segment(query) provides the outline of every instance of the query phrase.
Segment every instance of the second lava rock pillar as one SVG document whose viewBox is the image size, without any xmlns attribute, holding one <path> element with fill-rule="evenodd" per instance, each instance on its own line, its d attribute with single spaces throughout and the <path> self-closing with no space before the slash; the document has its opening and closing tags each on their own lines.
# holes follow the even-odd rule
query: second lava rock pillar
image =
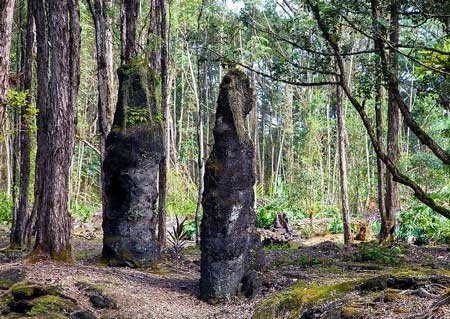
<svg viewBox="0 0 450 319">
<path fill-rule="evenodd" d="M 254 162 L 254 147 L 245 128 L 245 120 L 255 103 L 253 94 L 248 77 L 242 72 L 238 70 L 230 70 L 221 83 L 217 106 L 213 149 L 206 163 L 204 182 L 205 189 L 203 195 L 203 218 L 201 226 L 201 264 L 200 295 L 202 299 L 212 303 L 228 301 L 239 293 L 243 283 L 248 282 L 250 273 L 261 264 L 262 257 L 262 250 L 260 240 L 256 230 L 256 216 L 254 208 L 255 197 L 253 187 L 255 183 Z"/>
</svg>

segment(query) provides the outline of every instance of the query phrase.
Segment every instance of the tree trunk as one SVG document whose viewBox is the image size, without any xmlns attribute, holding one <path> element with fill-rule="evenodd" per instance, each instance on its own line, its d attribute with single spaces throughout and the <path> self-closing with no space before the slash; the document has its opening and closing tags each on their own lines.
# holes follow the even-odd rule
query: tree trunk
<svg viewBox="0 0 450 319">
<path fill-rule="evenodd" d="M 69 262 L 73 260 L 70 238 L 71 228 L 71 222 L 67 204 L 68 200 L 69 178 L 70 166 L 73 154 L 79 79 L 80 32 L 78 0 L 42 0 L 37 3 L 35 15 L 38 44 L 38 105 L 39 109 L 38 120 L 38 148 L 36 162 L 35 204 L 34 210 L 38 213 L 37 236 L 33 256 L 37 259 L 48 258 Z M 48 61 L 47 59 L 48 43 L 52 45 Z M 51 16 L 45 16 L 46 8 L 51 12 Z M 50 77 L 47 83 L 47 71 Z"/>
<path fill-rule="evenodd" d="M 3 125 L 3 118 L 5 113 L 6 99 L 6 95 L 9 85 L 9 73 L 10 55 L 12 35 L 12 30 L 15 0 L 2 0 L 0 4 L 0 74 L 0 127 L 4 126 Z"/>
<path fill-rule="evenodd" d="M 350 216 L 348 200 L 347 173 L 346 144 L 345 146 L 345 116 L 343 106 L 343 95 L 342 88 L 339 84 L 336 88 L 336 98 L 337 120 L 337 133 L 338 141 L 339 163 L 340 180 L 341 196 L 342 214 L 343 218 L 344 234 L 344 243 L 347 247 L 351 243 L 352 239 L 350 224 Z"/>
<path fill-rule="evenodd" d="M 91 0 L 89 0 L 88 3 L 94 23 L 95 29 L 96 46 L 97 68 L 98 105 L 98 119 L 100 138 L 100 151 L 102 159 L 104 158 L 106 138 L 111 126 L 111 121 L 110 117 L 112 106 L 111 97 L 112 93 L 111 82 L 108 66 L 110 58 L 108 50 L 107 37 L 107 11 L 108 1 L 102 0 L 94 0 L 93 6 Z"/>
<path fill-rule="evenodd" d="M 101 0 L 94 0 L 93 7 L 90 0 L 88 4 L 94 22 L 96 42 L 97 72 L 98 104 L 98 123 L 100 138 L 100 160 L 102 164 L 106 154 L 106 140 L 111 127 L 112 113 L 112 89 L 111 85 L 112 81 L 112 76 L 111 71 L 112 65 L 112 49 L 111 44 L 108 44 L 108 31 L 107 33 L 108 24 L 107 9 L 109 1 Z M 103 165 L 100 170 L 100 180 L 102 187 L 102 207 L 104 216 L 107 203 L 107 198 L 105 194 L 105 183 Z"/>
<path fill-rule="evenodd" d="M 386 218 L 385 199 L 384 195 L 385 191 L 385 174 L 384 165 L 381 159 L 377 155 L 377 178 L 378 176 L 377 187 L 378 209 L 382 223 L 386 223 L 387 217 Z M 383 144 L 383 132 L 382 109 L 382 91 L 381 78 L 378 78 L 376 85 L 375 107 L 376 123 L 376 129 L 377 141 L 381 147 Z M 380 232 L 380 238 L 383 236 Z"/>
<path fill-rule="evenodd" d="M 121 44 L 122 42 L 121 51 L 121 60 L 122 64 L 126 64 L 130 62 L 131 58 L 136 56 L 137 52 L 137 47 L 136 34 L 140 0 L 121 0 Z"/>
<path fill-rule="evenodd" d="M 169 131 L 168 124 L 169 118 L 168 95 L 168 38 L 166 6 L 166 0 L 160 0 L 159 4 L 161 17 L 160 34 L 162 39 L 161 52 L 161 98 L 161 110 L 163 114 L 163 155 L 160 163 L 159 172 L 159 188 L 158 211 L 158 240 L 161 246 L 164 247 L 166 243 L 166 198 L 167 180 L 168 162 L 170 157 L 168 144 L 169 140 L 168 135 Z"/>
<path fill-rule="evenodd" d="M 34 21 L 33 16 L 34 0 L 28 0 L 28 4 L 25 51 L 23 62 L 23 80 L 21 85 L 21 89 L 28 92 L 27 97 L 27 107 L 22 107 L 20 117 L 20 128 L 19 132 L 20 146 L 20 189 L 18 206 L 15 212 L 11 229 L 10 244 L 11 247 L 22 248 L 27 244 L 26 234 L 30 233 L 26 229 L 27 225 L 32 226 L 27 222 L 29 217 L 28 208 L 28 197 L 30 178 L 30 164 L 31 145 L 30 126 L 32 119 L 27 108 L 31 103 L 32 75 L 32 54 L 34 43 Z"/>
<path fill-rule="evenodd" d="M 397 165 L 399 153 L 398 143 L 399 129 L 399 109 L 396 98 L 396 93 L 398 84 L 390 81 L 388 84 L 388 124 L 387 147 L 387 152 L 394 166 Z M 397 185 L 393 178 L 392 174 L 388 173 L 386 176 L 386 186 L 385 207 L 386 211 L 385 220 L 382 220 L 380 239 L 381 242 L 393 241 L 394 237 L 396 218 L 396 214 L 399 208 Z M 399 39 L 399 22 L 398 5 L 394 3 L 390 7 L 391 21 L 389 33 L 389 41 L 394 48 L 397 46 Z M 398 57 L 395 49 L 389 49 L 389 60 L 391 71 L 396 79 L 397 78 L 398 70 Z"/>
</svg>

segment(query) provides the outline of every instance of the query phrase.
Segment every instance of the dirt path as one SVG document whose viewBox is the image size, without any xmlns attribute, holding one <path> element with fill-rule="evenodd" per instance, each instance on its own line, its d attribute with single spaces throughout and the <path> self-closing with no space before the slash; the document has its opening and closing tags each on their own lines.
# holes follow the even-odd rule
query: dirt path
<svg viewBox="0 0 450 319">
<path fill-rule="evenodd" d="M 169 258 L 149 270 L 139 270 L 128 268 L 114 268 L 96 265 L 96 261 L 100 253 L 101 243 L 98 239 L 92 240 L 84 240 L 76 237 L 74 245 L 78 261 L 72 265 L 50 262 L 43 262 L 31 264 L 19 259 L 15 261 L 0 263 L 0 271 L 13 268 L 19 268 L 25 271 L 27 281 L 60 287 L 64 294 L 76 300 L 80 308 L 91 311 L 101 318 L 128 319 L 154 319 L 207 318 L 250 318 L 252 314 L 256 300 L 237 299 L 227 305 L 210 305 L 198 299 L 199 265 L 198 267 L 199 252 L 193 248 L 186 251 L 185 258 L 175 266 Z M 117 301 L 118 309 L 103 310 L 94 308 L 88 298 L 80 287 L 80 283 L 85 283 L 101 287 L 103 291 Z"/>
</svg>

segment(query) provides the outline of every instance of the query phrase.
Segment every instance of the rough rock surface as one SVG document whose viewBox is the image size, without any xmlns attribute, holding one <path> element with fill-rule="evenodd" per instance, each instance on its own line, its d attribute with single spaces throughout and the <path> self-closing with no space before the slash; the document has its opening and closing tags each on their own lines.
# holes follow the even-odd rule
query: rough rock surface
<svg viewBox="0 0 450 319">
<path fill-rule="evenodd" d="M 119 78 L 119 96 L 113 126 L 106 142 L 106 156 L 103 164 L 105 181 L 106 207 L 102 225 L 104 234 L 102 257 L 104 261 L 111 265 L 120 266 L 146 266 L 159 258 L 160 254 L 159 246 L 154 239 L 156 216 L 154 212 L 157 195 L 157 178 L 158 166 L 162 156 L 162 129 L 158 113 L 154 106 L 154 94 L 152 90 L 152 79 L 146 67 L 142 66 L 129 65 L 120 67 L 118 72 Z"/>
<path fill-rule="evenodd" d="M 12 268 L 0 272 L 0 289 L 4 290 L 8 289 L 13 285 L 18 282 L 24 279 L 25 275 L 24 271 L 21 269 L 16 268 Z"/>
<path fill-rule="evenodd" d="M 242 286 L 255 288 L 253 284 L 249 284 L 248 280 L 254 277 L 254 270 L 261 266 L 263 255 L 260 240 L 256 230 L 256 217 L 254 207 L 255 200 L 253 186 L 255 182 L 254 165 L 254 147 L 245 128 L 245 119 L 254 105 L 254 97 L 248 78 L 242 71 L 232 70 L 224 78 L 220 87 L 214 132 L 214 145 L 206 165 L 205 178 L 205 190 L 203 194 L 203 218 L 201 226 L 201 265 L 200 294 L 201 298 L 211 303 L 227 301 L 238 294 Z"/>
</svg>

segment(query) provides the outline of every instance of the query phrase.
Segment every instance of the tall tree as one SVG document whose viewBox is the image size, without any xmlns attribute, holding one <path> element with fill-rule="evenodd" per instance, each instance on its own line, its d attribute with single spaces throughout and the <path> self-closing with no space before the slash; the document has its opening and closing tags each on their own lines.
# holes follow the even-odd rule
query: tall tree
<svg viewBox="0 0 450 319">
<path fill-rule="evenodd" d="M 383 126 L 382 107 L 383 101 L 382 74 L 379 69 L 376 75 L 375 90 L 375 114 L 377 143 L 381 146 L 383 145 Z M 381 9 L 378 0 L 372 0 L 371 5 L 374 37 L 374 46 L 378 53 L 378 60 L 380 63 L 380 54 L 384 48 L 382 38 L 385 33 L 385 29 L 382 23 L 379 22 L 380 13 Z M 385 186 L 384 165 L 380 157 L 377 157 L 377 188 L 378 208 L 382 224 L 387 224 L 387 216 L 385 208 Z M 380 232 L 380 240 L 384 240 L 383 236 L 384 228 Z"/>
<path fill-rule="evenodd" d="M 348 196 L 348 189 L 347 166 L 347 159 L 345 139 L 345 117 L 343 101 L 343 93 L 341 85 L 336 85 L 336 101 L 337 123 L 337 133 L 339 160 L 340 183 L 341 195 L 341 207 L 343 220 L 344 234 L 344 243 L 347 247 L 351 243 L 352 239 L 350 223 L 350 214 Z M 345 78 L 345 74 L 341 74 L 342 81 L 346 81 Z"/>
<path fill-rule="evenodd" d="M 87 1 L 94 22 L 95 30 L 96 47 L 97 69 L 98 104 L 98 120 L 100 135 L 100 151 L 102 159 L 104 159 L 106 138 L 109 132 L 112 120 L 111 116 L 112 112 L 112 101 L 111 97 L 112 93 L 111 82 L 111 75 L 109 71 L 112 52 L 108 51 L 107 35 L 109 26 L 107 17 L 108 11 L 109 1 L 105 0 L 93 0 L 93 5 L 91 0 Z"/>
<path fill-rule="evenodd" d="M 388 81 L 388 119 L 387 152 L 393 164 L 397 165 L 399 154 L 398 140 L 399 138 L 399 109 L 396 96 L 398 89 L 398 82 Z M 382 219 L 380 238 L 381 242 L 393 240 L 395 229 L 395 224 L 396 214 L 399 208 L 397 186 L 392 174 L 388 172 L 386 178 L 385 214 Z M 397 47 L 399 40 L 399 7 L 396 0 L 390 2 L 389 8 L 390 14 L 389 43 L 390 47 L 389 54 L 390 72 L 397 78 L 399 64 L 398 63 Z"/>
<path fill-rule="evenodd" d="M 35 15 L 37 34 L 38 56 L 38 97 L 37 104 L 39 109 L 38 120 L 38 147 L 36 161 L 35 199 L 34 210 L 38 213 L 37 228 L 37 236 L 33 255 L 37 258 L 48 258 L 65 261 L 73 261 L 70 237 L 71 231 L 71 222 L 68 207 L 69 172 L 73 153 L 76 122 L 77 100 L 79 81 L 80 33 L 78 0 L 37 0 Z M 49 46 L 51 42 L 51 51 Z"/>
<path fill-rule="evenodd" d="M 166 243 L 166 200 L 167 176 L 169 157 L 169 149 L 168 144 L 169 140 L 168 136 L 169 132 L 168 122 L 169 118 L 168 93 L 168 62 L 169 64 L 168 47 L 169 43 L 168 38 L 167 15 L 166 0 L 159 0 L 159 10 L 161 17 L 160 21 L 161 51 L 161 63 L 160 67 L 161 81 L 161 109 L 163 116 L 163 156 L 160 163 L 159 174 L 159 189 L 158 212 L 158 239 L 161 246 L 164 247 Z"/>
<path fill-rule="evenodd" d="M 4 124 L 3 123 L 3 119 L 5 110 L 6 100 L 6 96 L 7 90 L 9 86 L 9 73 L 10 55 L 12 36 L 12 30 L 15 0 L 2 0 L 0 3 L 0 125 Z"/>
<path fill-rule="evenodd" d="M 21 248 L 27 244 L 29 231 L 25 227 L 31 227 L 31 223 L 28 223 L 28 208 L 30 176 L 30 167 L 31 141 L 30 126 L 33 122 L 29 112 L 31 105 L 32 71 L 32 53 L 34 45 L 34 22 L 33 13 L 35 1 L 28 0 L 27 11 L 27 22 L 24 52 L 22 61 L 23 65 L 22 67 L 23 77 L 21 85 L 21 90 L 27 93 L 27 106 L 21 108 L 20 113 L 19 135 L 20 145 L 20 189 L 18 206 L 14 210 L 13 221 L 11 230 L 10 243 L 11 247 Z"/>
<path fill-rule="evenodd" d="M 111 45 L 107 43 L 109 39 L 108 32 L 108 28 L 110 27 L 107 9 L 110 4 L 109 0 L 94 0 L 94 4 L 89 0 L 87 1 L 94 22 L 95 30 L 96 47 L 97 69 L 98 110 L 98 124 L 100 136 L 100 159 L 101 164 L 105 158 L 106 152 L 106 140 L 112 124 L 112 84 L 113 82 L 111 68 L 112 70 L 112 50 Z M 102 202 L 103 214 L 107 204 L 107 198 L 104 191 L 102 191 Z M 101 167 L 100 176 L 102 190 L 105 188 L 105 184 L 103 167 Z"/>
</svg>

